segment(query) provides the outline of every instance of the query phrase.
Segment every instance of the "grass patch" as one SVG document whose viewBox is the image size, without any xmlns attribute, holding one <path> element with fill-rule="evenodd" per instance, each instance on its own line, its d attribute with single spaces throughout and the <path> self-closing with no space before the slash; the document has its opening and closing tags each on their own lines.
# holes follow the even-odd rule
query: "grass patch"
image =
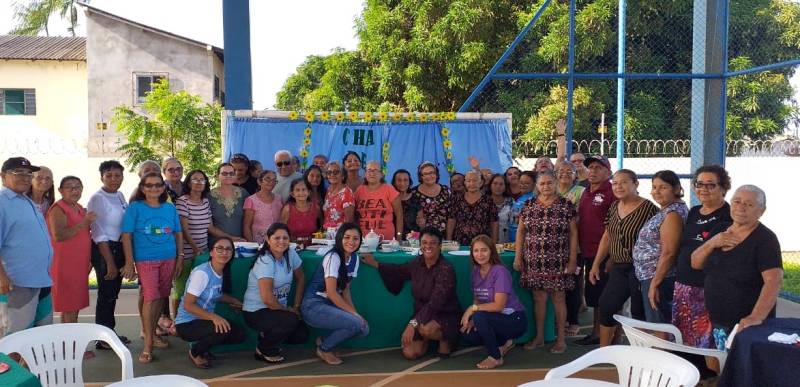
<svg viewBox="0 0 800 387">
<path fill-rule="evenodd" d="M 784 277 L 783 279 L 782 290 L 795 296 L 800 297 L 800 252 L 784 252 L 783 257 Z"/>
</svg>

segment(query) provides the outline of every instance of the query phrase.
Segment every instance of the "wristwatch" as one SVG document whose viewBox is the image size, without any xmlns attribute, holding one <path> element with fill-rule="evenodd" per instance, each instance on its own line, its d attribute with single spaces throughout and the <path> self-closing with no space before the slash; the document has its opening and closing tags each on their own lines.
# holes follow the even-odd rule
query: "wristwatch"
<svg viewBox="0 0 800 387">
<path fill-rule="evenodd" d="M 473 312 L 477 312 L 479 309 L 478 310 L 478 306 L 477 304 L 473 304 L 471 307 L 471 308 Z"/>
<path fill-rule="evenodd" d="M 416 319 L 412 319 L 409 321 L 409 325 L 416 329 L 418 326 L 419 325 Z"/>
</svg>

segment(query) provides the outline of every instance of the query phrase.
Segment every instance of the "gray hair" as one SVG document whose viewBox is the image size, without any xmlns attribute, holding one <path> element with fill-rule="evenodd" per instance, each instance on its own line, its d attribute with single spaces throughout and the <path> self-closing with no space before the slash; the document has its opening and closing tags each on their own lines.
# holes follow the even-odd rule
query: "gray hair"
<svg viewBox="0 0 800 387">
<path fill-rule="evenodd" d="M 754 185 L 746 184 L 738 187 L 734 193 L 734 197 L 739 191 L 749 192 L 755 194 L 757 203 L 762 209 L 766 209 L 766 195 L 764 191 L 760 188 Z"/>
<path fill-rule="evenodd" d="M 140 178 L 144 169 L 147 165 L 154 165 L 156 169 L 160 171 L 161 167 L 157 161 L 153 160 L 145 160 L 138 165 L 137 170 L 137 174 L 138 174 Z"/>
<path fill-rule="evenodd" d="M 279 156 L 284 155 L 285 155 L 291 159 L 292 155 L 288 150 L 278 150 L 274 155 L 274 161 L 277 162 L 279 158 Z"/>
<path fill-rule="evenodd" d="M 173 157 L 166 157 L 168 158 L 164 159 L 161 165 L 162 172 L 166 170 L 169 163 L 174 162 L 181 166 L 182 168 L 182 163 L 177 158 Z"/>
<path fill-rule="evenodd" d="M 467 175 L 473 174 L 477 175 L 480 181 L 484 181 L 482 172 L 474 169 L 470 169 L 464 173 L 464 175 L 465 179 Z"/>
<path fill-rule="evenodd" d="M 564 159 L 560 159 L 556 164 L 554 170 L 555 168 L 555 172 L 563 166 L 567 166 L 571 169 L 573 173 L 577 173 L 576 167 L 573 163 Z"/>
<path fill-rule="evenodd" d="M 556 177 L 553 171 L 549 169 L 539 172 L 537 172 L 535 181 L 538 185 L 539 180 L 544 176 L 549 176 L 554 180 L 556 180 Z"/>
<path fill-rule="evenodd" d="M 381 169 L 382 166 L 380 162 L 376 160 L 370 160 L 365 164 L 365 168 L 366 167 L 370 165 L 373 165 L 378 167 L 378 169 Z"/>
</svg>

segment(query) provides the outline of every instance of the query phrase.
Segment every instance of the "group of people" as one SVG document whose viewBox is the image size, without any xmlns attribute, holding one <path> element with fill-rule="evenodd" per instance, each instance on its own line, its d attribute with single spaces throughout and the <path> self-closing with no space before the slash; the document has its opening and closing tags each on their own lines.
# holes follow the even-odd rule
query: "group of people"
<svg viewBox="0 0 800 387">
<path fill-rule="evenodd" d="M 211 346 L 244 341 L 244 330 L 213 312 L 217 301 L 242 309 L 246 324 L 260 333 L 255 358 L 268 362 L 282 362 L 280 344 L 306 342 L 309 326 L 331 331 L 317 342 L 317 355 L 328 364 L 342 363 L 333 350 L 345 340 L 370 333 L 368 322 L 356 311 L 348 285 L 357 275 L 360 262 L 376 268 L 389 292 L 397 293 L 410 280 L 415 309 L 401 338 L 404 357 L 415 358 L 425 353 L 428 341 L 436 341 L 441 356 L 447 356 L 460 340 L 486 345 L 488 356 L 478 368 L 495 368 L 527 328 L 527 313 L 514 292 L 511 271 L 502 264 L 495 244 L 512 244 L 515 252 L 512 269 L 520 273 L 519 285 L 533 293 L 536 336 L 524 346 L 529 349 L 544 346 L 545 304 L 550 297 L 556 309 L 556 339 L 548 351 L 563 354 L 567 336 L 578 334 L 578 313 L 584 304 L 594 308 L 593 332 L 575 343 L 586 345 L 613 343 L 619 332 L 613 318 L 629 299 L 633 318 L 676 324 L 689 346 L 720 347 L 735 323 L 742 329 L 773 316 L 782 273 L 778 238 L 758 220 L 766 208 L 765 192 L 749 184 L 736 189 L 729 205 L 724 199 L 732 184 L 725 168 L 710 164 L 695 171 L 691 185 L 701 205 L 688 209 L 678 175 L 666 169 L 653 175 L 651 201 L 639 196 L 637 174 L 624 168 L 613 172 L 607 158 L 574 153 L 568 159 L 539 158 L 531 172 L 512 167 L 500 174 L 484 168 L 472 157 L 470 171 L 450 175 L 450 185 L 441 184 L 438 165 L 427 162 L 420 164 L 414 176 L 401 168 L 386 184 L 380 162 L 362 161 L 356 152 L 348 152 L 339 163 L 319 154 L 304 171 L 288 150 L 275 153 L 273 171 L 239 153 L 216 169 L 216 188 L 203 170 L 185 172 L 176 158 L 141 163 L 137 190 L 128 198 L 120 191 L 124 167 L 113 159 L 99 164 L 102 188 L 91 196 L 85 209 L 79 203 L 83 186 L 79 177 L 65 176 L 57 186 L 62 199 L 55 200 L 52 172 L 18 156 L 3 163 L 0 200 L 0 293 L 8 294 L 10 332 L 51 321 L 51 314 L 37 315 L 38 300 L 52 293 L 53 309 L 62 313 L 61 322 L 77 322 L 78 311 L 88 305 L 87 275 L 93 266 L 98 280 L 96 322 L 114 329 L 114 311 L 122 277 L 139 280 L 143 346 L 139 362 L 153 361 L 153 349 L 170 345 L 164 336 L 172 333 L 195 343 L 188 354 L 194 366 L 209 368 Z M 401 240 L 414 230 L 420 233 L 420 255 L 402 266 L 380 263 L 371 255 L 358 253 L 363 237 L 372 231 L 387 240 Z M 474 267 L 471 278 L 474 299 L 464 312 L 455 294 L 455 273 L 440 251 L 444 239 L 468 246 Z M 261 243 L 242 301 L 230 296 L 230 263 L 237 240 Z M 314 233 L 335 228 L 335 244 L 307 284 L 300 258 L 289 242 L 309 243 Z M 194 259 L 208 252 L 209 262 L 196 266 Z M 295 299 L 287 300 L 294 286 Z"/>
</svg>

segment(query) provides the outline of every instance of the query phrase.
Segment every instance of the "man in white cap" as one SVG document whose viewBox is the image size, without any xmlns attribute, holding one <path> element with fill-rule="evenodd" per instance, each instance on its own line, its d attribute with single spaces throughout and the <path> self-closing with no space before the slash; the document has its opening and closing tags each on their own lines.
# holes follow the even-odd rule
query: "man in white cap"
<svg viewBox="0 0 800 387">
<path fill-rule="evenodd" d="M 45 316 L 36 321 L 36 314 L 41 292 L 47 291 L 52 285 L 52 280 L 49 274 L 49 270 L 53 255 L 49 234 L 44 217 L 29 198 L 25 194 L 31 187 L 33 172 L 41 170 L 22 157 L 11 157 L 3 163 L 1 172 L 3 187 L 0 191 L 0 294 L 6 294 L 8 301 L 8 333 L 24 330 L 33 325 L 46 325 L 52 323 L 52 310 Z"/>
</svg>

